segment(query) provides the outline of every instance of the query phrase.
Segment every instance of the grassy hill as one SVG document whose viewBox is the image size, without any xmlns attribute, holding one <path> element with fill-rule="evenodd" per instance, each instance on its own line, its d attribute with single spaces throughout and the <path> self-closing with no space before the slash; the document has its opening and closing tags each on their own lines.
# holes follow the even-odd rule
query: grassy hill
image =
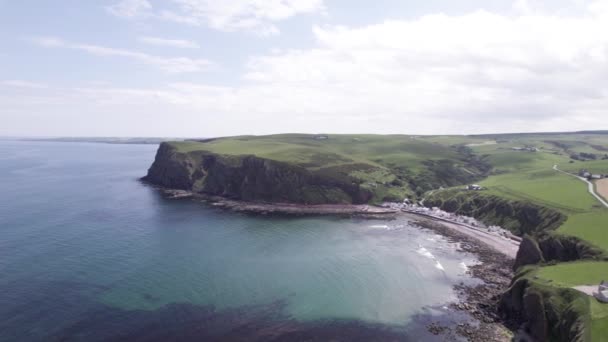
<svg viewBox="0 0 608 342">
<path fill-rule="evenodd" d="M 461 143 L 476 140 L 459 137 L 443 137 L 442 139 L 400 135 L 323 135 L 284 134 L 268 136 L 243 136 L 196 141 L 170 142 L 179 153 L 191 153 L 203 151 L 220 155 L 241 156 L 251 155 L 261 158 L 286 163 L 306 170 L 323 177 L 349 179 L 373 193 L 373 203 L 385 200 L 395 200 L 400 201 L 407 197 L 413 198 L 433 189 L 467 183 L 483 178 L 489 169 L 489 164 L 474 155 Z"/>
<path fill-rule="evenodd" d="M 576 173 L 581 169 L 587 169 L 594 173 L 608 174 L 608 159 L 604 159 L 608 150 L 608 135 L 604 132 L 594 133 L 527 134 L 478 136 L 492 142 L 471 147 L 474 153 L 481 156 L 493 166 L 490 175 L 479 183 L 486 188 L 483 194 L 515 201 L 534 203 L 560 212 L 568 218 L 557 228 L 554 234 L 575 237 L 608 253 L 608 209 L 604 207 L 592 196 L 588 193 L 586 184 L 575 178 L 553 170 L 553 165 L 557 165 L 564 171 Z M 555 298 L 551 299 L 551 295 L 547 295 L 547 303 L 558 303 L 559 292 L 552 292 L 547 288 L 564 289 L 579 285 L 597 285 L 600 280 L 608 280 L 608 262 L 575 261 L 553 265 L 542 265 L 526 276 L 527 280 L 548 294 L 552 293 Z M 594 341 L 608 341 L 608 304 L 600 304 L 595 300 L 575 293 L 575 296 L 582 297 L 587 304 L 584 310 L 590 310 L 591 329 L 590 338 Z M 513 148 L 536 147 L 537 152 L 521 151 Z M 581 152 L 596 159 L 579 160 Z"/>
</svg>

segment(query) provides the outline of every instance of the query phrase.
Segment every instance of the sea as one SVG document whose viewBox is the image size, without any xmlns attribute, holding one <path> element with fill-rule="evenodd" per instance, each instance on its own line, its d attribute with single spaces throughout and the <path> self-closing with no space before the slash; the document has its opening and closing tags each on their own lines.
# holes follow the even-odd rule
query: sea
<svg viewBox="0 0 608 342">
<path fill-rule="evenodd" d="M 478 262 L 475 256 L 461 251 L 457 242 L 420 227 L 406 217 L 388 221 L 330 217 L 296 217 L 247 215 L 215 208 L 193 199 L 169 199 L 157 189 L 140 181 L 154 159 L 157 145 L 22 141 L 0 140 L 0 341 L 431 341 L 444 339 L 430 333 L 426 327 L 435 321 L 448 326 L 464 319 L 446 308 L 458 298 L 452 286 L 478 282 L 467 274 L 467 268 Z"/>
</svg>

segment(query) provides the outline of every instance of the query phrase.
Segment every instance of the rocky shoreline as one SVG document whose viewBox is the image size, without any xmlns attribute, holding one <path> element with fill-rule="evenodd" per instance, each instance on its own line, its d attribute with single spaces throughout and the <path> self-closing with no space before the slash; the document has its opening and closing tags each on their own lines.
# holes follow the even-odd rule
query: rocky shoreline
<svg viewBox="0 0 608 342">
<path fill-rule="evenodd" d="M 466 285 L 462 283 L 454 286 L 459 299 L 457 303 L 453 303 L 448 307 L 455 312 L 464 312 L 480 323 L 475 325 L 466 323 L 461 323 L 454 327 L 442 326 L 437 323 L 431 323 L 428 328 L 433 333 L 439 335 L 459 335 L 470 341 L 511 341 L 513 337 L 513 331 L 517 329 L 512 322 L 505 321 L 498 312 L 500 297 L 509 286 L 514 273 L 511 268 L 514 260 L 479 241 L 471 237 L 451 229 L 438 222 L 427 219 L 415 221 L 420 227 L 430 229 L 449 238 L 459 242 L 463 251 L 475 254 L 482 263 L 469 267 L 468 273 L 475 278 L 480 279 L 483 283 L 473 286 Z"/>
<path fill-rule="evenodd" d="M 393 209 L 361 204 L 319 204 L 313 205 L 285 203 L 269 203 L 251 202 L 232 200 L 217 196 L 212 196 L 195 193 L 188 191 L 182 190 L 162 189 L 163 193 L 170 198 L 176 199 L 183 198 L 192 198 L 206 203 L 212 206 L 239 212 L 264 215 L 287 215 L 291 216 L 320 215 L 358 217 L 374 219 L 394 219 L 400 211 Z"/>
<path fill-rule="evenodd" d="M 237 201 L 215 196 L 208 196 L 181 190 L 161 189 L 163 194 L 172 199 L 189 198 L 203 202 L 215 207 L 233 211 L 259 215 L 284 215 L 293 216 L 316 215 L 325 215 L 368 218 L 373 219 L 394 219 L 399 215 L 410 217 L 421 228 L 430 229 L 459 243 L 462 251 L 475 254 L 481 263 L 469 267 L 468 273 L 473 277 L 482 280 L 481 284 L 471 286 L 461 283 L 454 286 L 459 301 L 449 304 L 449 310 L 455 313 L 463 313 L 471 317 L 471 322 L 463 322 L 453 325 L 446 326 L 439 322 L 431 322 L 427 327 L 432 334 L 442 336 L 448 341 L 458 336 L 469 341 L 511 341 L 513 337 L 513 332 L 516 328 L 512 322 L 504 321 L 497 310 L 500 297 L 509 286 L 513 276 L 512 265 L 515 260 L 471 236 L 450 228 L 441 221 L 409 213 L 403 213 L 397 210 L 366 205 L 315 205 L 258 203 Z"/>
</svg>

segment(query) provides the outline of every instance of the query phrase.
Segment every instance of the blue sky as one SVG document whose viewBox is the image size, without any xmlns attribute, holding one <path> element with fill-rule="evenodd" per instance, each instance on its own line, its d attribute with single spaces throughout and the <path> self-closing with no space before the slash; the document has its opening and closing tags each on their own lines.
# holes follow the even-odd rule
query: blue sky
<svg viewBox="0 0 608 342">
<path fill-rule="evenodd" d="M 605 129 L 608 87 L 608 36 L 608 4 L 606 0 L 503 1 L 489 0 L 375 1 L 353 0 L 200 0 L 16 1 L 0 0 L 0 120 L 0 135 L 19 136 L 209 136 L 289 132 L 382 133 L 428 134 Z"/>
</svg>

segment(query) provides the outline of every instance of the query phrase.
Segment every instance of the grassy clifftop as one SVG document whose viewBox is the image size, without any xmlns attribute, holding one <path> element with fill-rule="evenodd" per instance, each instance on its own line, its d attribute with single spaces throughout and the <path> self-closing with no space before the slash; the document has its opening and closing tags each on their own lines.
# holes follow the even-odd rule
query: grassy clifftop
<svg viewBox="0 0 608 342">
<path fill-rule="evenodd" d="M 464 211 L 492 223 L 500 223 L 517 232 L 532 234 L 537 252 L 530 260 L 540 260 L 539 264 L 523 268 L 505 297 L 508 301 L 507 310 L 527 322 L 533 333 L 541 339 L 570 341 L 575 340 L 608 341 L 608 304 L 601 304 L 594 299 L 571 288 L 582 285 L 597 285 L 601 279 L 608 279 L 608 262 L 603 261 L 608 253 L 608 209 L 604 207 L 588 192 L 586 184 L 573 177 L 552 169 L 555 164 L 562 170 L 575 173 L 582 169 L 587 169 L 594 173 L 608 174 L 608 160 L 606 154 L 608 147 L 608 134 L 600 133 L 539 134 L 521 134 L 481 136 L 486 142 L 471 147 L 474 153 L 488 161 L 493 166 L 489 176 L 479 183 L 486 189 L 480 192 L 467 192 L 455 189 L 433 192 L 429 199 L 429 204 L 453 206 L 455 211 Z"/>
<path fill-rule="evenodd" d="M 367 202 L 378 202 L 384 200 L 395 200 L 400 201 L 407 197 L 414 198 L 432 189 L 463 184 L 481 179 L 489 169 L 489 165 L 462 145 L 435 141 L 431 138 L 425 138 L 401 135 L 322 135 L 285 134 L 268 136 L 243 136 L 193 141 L 168 142 L 178 159 L 187 156 L 194 160 L 201 154 L 212 154 L 224 159 L 250 156 L 294 170 L 328 182 L 342 182 L 351 184 L 372 195 Z M 297 198 L 289 197 L 289 202 L 298 202 Z M 342 197 L 338 202 L 349 202 L 346 198 Z M 302 198 L 302 203 L 310 202 Z M 329 197 L 326 202 L 332 202 Z M 323 186 L 323 181 L 318 185 Z"/>
</svg>

